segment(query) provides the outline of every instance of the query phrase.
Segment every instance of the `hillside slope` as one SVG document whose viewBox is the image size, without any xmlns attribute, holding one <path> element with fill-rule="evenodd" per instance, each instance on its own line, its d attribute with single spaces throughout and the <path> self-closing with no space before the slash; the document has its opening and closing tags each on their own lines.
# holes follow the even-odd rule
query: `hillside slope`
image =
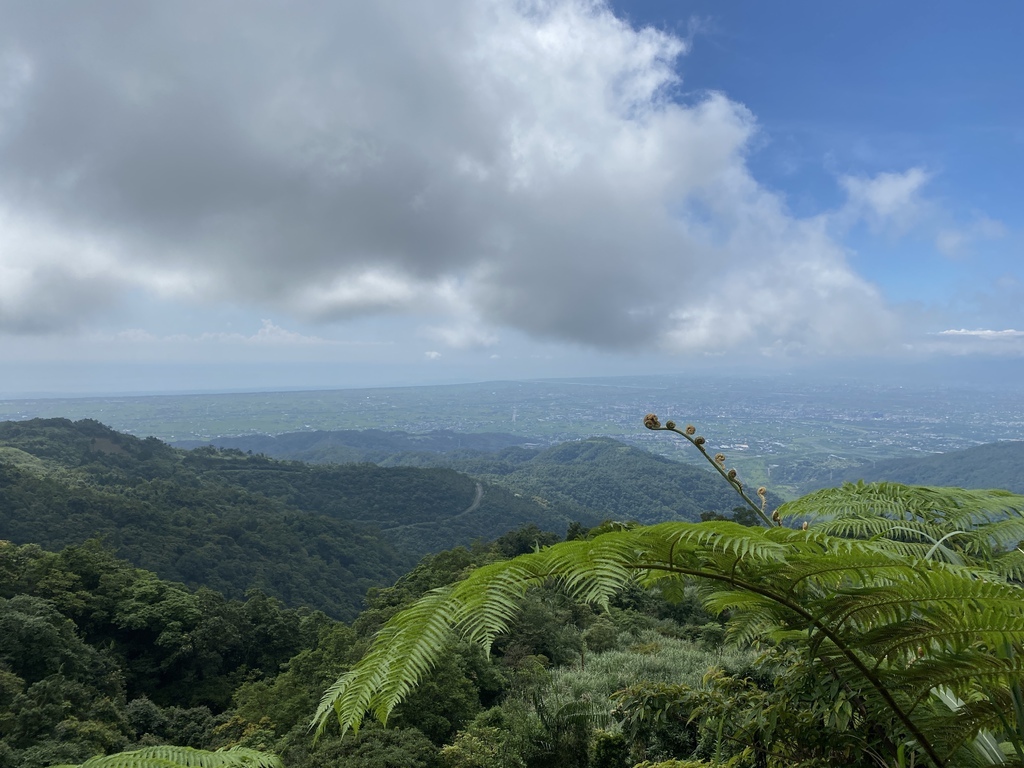
<svg viewBox="0 0 1024 768">
<path fill-rule="evenodd" d="M 446 465 L 533 498 L 544 505 L 568 505 L 582 514 L 604 519 L 633 520 L 648 524 L 674 519 L 698 520 L 703 512 L 727 513 L 740 502 L 732 490 L 713 471 L 668 459 L 608 438 L 592 438 L 539 449 L 510 448 L 490 456 L 455 452 L 445 457 Z M 417 457 L 397 455 L 388 462 L 413 462 Z"/>
<path fill-rule="evenodd" d="M 441 429 L 422 433 L 369 429 L 365 430 L 302 431 L 273 435 L 259 434 L 217 438 L 212 441 L 185 440 L 172 443 L 174 447 L 190 449 L 212 445 L 222 448 L 230 448 L 264 454 L 270 457 L 314 463 L 335 463 L 378 462 L 396 453 L 421 451 L 434 453 L 464 450 L 494 452 L 514 446 L 527 444 L 530 438 L 504 433 L 488 433 L 464 434 Z"/>
<path fill-rule="evenodd" d="M 914 458 L 890 460 L 860 467 L 843 475 L 842 481 L 854 481 L 860 479 L 870 482 L 884 480 L 913 485 L 927 485 L 969 488 L 1000 488 L 1024 494 L 1024 441 L 1001 441 L 960 450 Z M 809 486 L 807 490 L 823 487 L 823 483 Z"/>
<path fill-rule="evenodd" d="M 445 468 L 384 468 L 371 465 L 315 466 L 208 448 L 182 452 L 152 438 L 143 440 L 112 431 L 98 422 L 52 419 L 0 423 L 0 539 L 57 549 L 100 537 L 120 556 L 163 577 L 194 586 L 208 586 L 236 598 L 255 586 L 291 605 L 311 605 L 346 620 L 355 616 L 367 588 L 393 582 L 424 554 L 481 539 L 493 539 L 528 522 L 562 535 L 571 519 L 562 508 L 549 508 Z"/>
<path fill-rule="evenodd" d="M 664 458 L 609 438 L 593 438 L 540 448 L 522 444 L 500 448 L 502 442 L 516 439 L 508 435 L 457 435 L 453 433 L 428 433 L 424 435 L 367 431 L 289 433 L 273 437 L 260 435 L 216 439 L 212 444 L 247 451 L 264 451 L 278 458 L 319 461 L 372 461 L 386 467 L 447 467 L 496 485 L 581 520 L 598 519 L 635 520 L 648 524 L 671 519 L 698 520 L 704 511 L 728 512 L 740 501 L 713 471 Z M 772 498 L 773 506 L 782 501 Z"/>
</svg>

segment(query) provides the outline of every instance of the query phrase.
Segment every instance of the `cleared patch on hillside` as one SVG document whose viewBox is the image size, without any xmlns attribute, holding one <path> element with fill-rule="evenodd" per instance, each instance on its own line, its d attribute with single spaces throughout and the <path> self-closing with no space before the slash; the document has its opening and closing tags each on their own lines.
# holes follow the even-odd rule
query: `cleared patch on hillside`
<svg viewBox="0 0 1024 768">
<path fill-rule="evenodd" d="M 49 473 L 50 469 L 44 461 L 33 455 L 14 447 L 4 446 L 0 446 L 0 462 L 6 463 L 37 475 L 44 475 Z"/>
</svg>

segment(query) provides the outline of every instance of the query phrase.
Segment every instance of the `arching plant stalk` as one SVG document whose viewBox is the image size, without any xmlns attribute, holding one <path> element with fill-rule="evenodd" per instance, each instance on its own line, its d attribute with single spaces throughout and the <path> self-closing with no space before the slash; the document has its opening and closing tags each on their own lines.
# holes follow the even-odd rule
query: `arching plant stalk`
<svg viewBox="0 0 1024 768">
<path fill-rule="evenodd" d="M 757 504 L 747 495 L 735 469 L 725 469 L 725 455 L 720 453 L 714 457 L 710 456 L 706 448 L 706 439 L 702 436 L 696 434 L 696 428 L 692 425 L 688 425 L 682 430 L 678 429 L 674 421 L 668 421 L 662 426 L 656 414 L 647 414 L 644 419 L 644 425 L 651 431 L 670 431 L 681 436 L 691 443 L 701 454 L 730 485 L 747 505 L 759 516 L 766 526 L 781 525 L 781 520 L 770 518 L 766 513 L 767 496 L 765 487 L 759 488 L 757 494 L 761 499 L 761 505 Z"/>
</svg>

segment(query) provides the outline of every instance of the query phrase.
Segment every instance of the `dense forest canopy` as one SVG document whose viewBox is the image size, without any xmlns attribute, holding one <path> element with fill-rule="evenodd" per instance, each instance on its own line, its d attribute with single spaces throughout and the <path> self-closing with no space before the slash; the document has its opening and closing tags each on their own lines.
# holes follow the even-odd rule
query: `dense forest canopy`
<svg viewBox="0 0 1024 768">
<path fill-rule="evenodd" d="M 444 468 L 383 468 L 370 464 L 315 466 L 216 449 L 176 450 L 155 439 L 140 439 L 112 431 L 97 422 L 53 419 L 0 423 L 0 538 L 54 549 L 99 537 L 120 556 L 172 580 L 209 587 L 239 599 L 253 586 L 292 605 L 313 606 L 340 618 L 353 619 L 367 588 L 391 583 L 426 553 L 497 536 L 529 522 L 563 533 L 572 519 L 558 507 L 546 509 L 534 501 Z"/>
<path fill-rule="evenodd" d="M 677 518 L 696 520 L 706 511 L 730 511 L 736 501 L 730 490 L 704 469 L 668 459 L 609 438 L 596 437 L 546 446 L 529 445 L 523 439 L 499 434 L 463 435 L 433 432 L 422 435 L 386 432 L 341 430 L 220 438 L 207 445 L 263 452 L 280 459 L 326 463 L 371 461 L 383 466 L 448 467 L 531 498 L 546 506 L 569 510 L 575 519 L 628 519 L 648 523 Z M 773 496 L 773 504 L 783 501 Z"/>
<path fill-rule="evenodd" d="M 239 599 L 253 586 L 291 605 L 308 605 L 345 619 L 355 618 L 365 589 L 391 583 L 425 554 L 498 536 L 527 524 L 562 535 L 573 521 L 590 527 L 607 518 L 648 522 L 681 518 L 695 520 L 708 510 L 727 514 L 735 500 L 709 473 L 601 438 L 539 449 L 506 446 L 500 436 L 486 438 L 489 451 L 405 455 L 423 466 L 378 466 L 370 463 L 314 465 L 208 446 L 186 451 L 116 432 L 92 420 L 36 419 L 0 423 L 0 538 L 54 549 L 99 537 L 120 556 L 163 577 L 194 586 L 206 586 Z M 436 444 L 446 448 L 457 442 L 449 435 Z"/>
</svg>

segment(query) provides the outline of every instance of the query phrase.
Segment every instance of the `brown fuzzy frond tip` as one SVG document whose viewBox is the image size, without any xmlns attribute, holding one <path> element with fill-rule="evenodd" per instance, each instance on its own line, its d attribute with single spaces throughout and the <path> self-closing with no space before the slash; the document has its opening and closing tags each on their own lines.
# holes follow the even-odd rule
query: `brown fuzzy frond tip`
<svg viewBox="0 0 1024 768">
<path fill-rule="evenodd" d="M 650 413 L 645 416 L 644 420 L 644 424 L 646 428 L 653 430 L 661 428 L 661 424 L 656 414 Z"/>
</svg>

